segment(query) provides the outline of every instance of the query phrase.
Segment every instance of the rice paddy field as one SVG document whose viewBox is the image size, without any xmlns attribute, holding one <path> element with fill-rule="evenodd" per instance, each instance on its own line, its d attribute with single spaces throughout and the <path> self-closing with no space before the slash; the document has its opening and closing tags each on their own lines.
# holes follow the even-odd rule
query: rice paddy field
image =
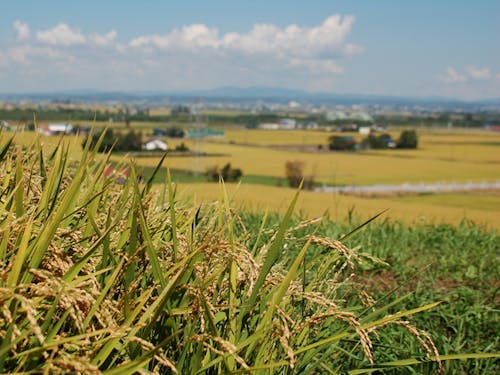
<svg viewBox="0 0 500 375">
<path fill-rule="evenodd" d="M 284 177 L 286 160 L 299 160 L 305 162 L 305 175 L 313 175 L 318 183 L 328 185 L 351 185 L 466 182 L 496 181 L 500 180 L 500 134 L 481 131 L 450 130 L 425 130 L 419 132 L 419 150 L 390 150 L 348 153 L 341 153 L 301 151 L 299 146 L 323 144 L 325 149 L 329 133 L 310 131 L 275 132 L 256 130 L 234 130 L 225 132 L 228 139 L 189 145 L 208 153 L 220 152 L 226 155 L 209 158 L 199 158 L 195 161 L 181 158 L 167 160 L 168 167 L 176 169 L 201 170 L 211 165 L 223 165 L 229 161 L 232 165 L 243 169 L 245 175 L 276 176 Z M 304 193 L 300 207 L 304 214 L 317 215 L 327 211 L 334 217 L 340 219 L 353 208 L 360 212 L 373 212 L 389 209 L 391 218 L 401 219 L 408 223 L 417 222 L 446 222 L 455 224 L 466 218 L 480 224 L 500 228 L 500 196 L 496 191 L 483 192 L 441 193 L 404 196 L 396 195 L 374 198 L 362 198 L 330 193 Z M 292 192 L 270 186 L 240 186 L 236 199 L 247 207 L 254 205 L 272 210 L 279 210 L 285 197 L 290 196 Z M 182 186 L 187 191 L 205 200 L 215 197 L 214 189 L 204 184 Z M 397 137 L 398 132 L 394 131 L 392 136 Z M 276 145 L 290 148 L 272 147 Z"/>
<path fill-rule="evenodd" d="M 304 162 L 306 176 L 313 176 L 318 186 L 359 186 L 377 184 L 403 184 L 479 182 L 500 181 L 500 134 L 481 130 L 419 129 L 419 148 L 415 150 L 376 150 L 352 152 L 326 152 L 328 139 L 333 132 L 307 130 L 285 131 L 271 131 L 252 129 L 225 129 L 225 136 L 221 138 L 200 140 L 169 139 L 169 145 L 171 149 L 183 142 L 192 150 L 204 153 L 208 156 L 167 156 L 164 165 L 174 171 L 181 171 L 192 176 L 184 179 L 180 173 L 173 173 L 173 179 L 184 196 L 206 202 L 218 198 L 216 184 L 204 182 L 203 174 L 209 167 L 230 164 L 234 167 L 242 169 L 244 176 L 234 202 L 250 210 L 260 209 L 280 213 L 294 191 L 286 187 L 285 172 L 285 162 L 292 160 Z M 341 221 L 352 209 L 367 216 L 387 209 L 391 219 L 402 220 L 407 223 L 449 223 L 456 224 L 465 219 L 492 228 L 500 228 L 500 195 L 494 191 L 434 193 L 408 195 L 390 194 L 380 197 L 355 197 L 336 193 L 304 192 L 298 204 L 300 211 L 308 217 L 320 215 L 326 212 L 333 218 Z M 160 156 L 151 157 L 136 157 L 134 161 L 138 167 L 150 172 L 157 165 Z M 70 151 L 78 159 L 83 138 L 68 138 L 72 146 Z M 146 136 L 155 124 L 141 123 L 136 125 Z M 43 138 L 43 143 L 49 148 L 57 144 L 58 138 Z M 20 142 L 28 142 L 34 135 L 26 132 L 17 137 Z M 127 155 L 111 155 L 111 160 L 116 163 L 127 160 Z M 400 129 L 391 129 L 390 134 L 397 139 Z M 167 174 L 164 169 L 156 181 L 161 182 Z M 319 151 L 317 145 L 322 145 L 323 149 Z"/>
</svg>

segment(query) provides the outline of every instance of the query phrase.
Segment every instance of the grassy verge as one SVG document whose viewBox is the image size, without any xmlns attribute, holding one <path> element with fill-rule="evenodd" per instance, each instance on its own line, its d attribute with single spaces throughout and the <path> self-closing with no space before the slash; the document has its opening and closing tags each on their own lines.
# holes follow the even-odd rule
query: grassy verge
<svg viewBox="0 0 500 375">
<path fill-rule="evenodd" d="M 359 252 L 380 258 L 388 263 L 360 263 L 354 278 L 364 290 L 382 304 L 386 304 L 395 299 L 410 294 L 403 304 L 404 308 L 409 309 L 435 301 L 444 301 L 439 306 L 425 314 L 414 316 L 413 321 L 434 338 L 436 346 L 443 355 L 460 352 L 472 352 L 495 351 L 500 347 L 500 339 L 497 333 L 500 329 L 500 285 L 498 277 L 500 270 L 500 236 L 498 232 L 471 225 L 465 221 L 458 226 L 442 224 L 409 226 L 380 219 L 345 241 L 346 245 L 358 248 Z M 375 355 L 380 362 L 389 361 L 402 356 L 411 356 L 416 347 L 401 335 L 400 329 L 392 329 L 375 346 Z M 445 373 L 495 374 L 500 372 L 500 359 L 455 361 L 445 363 Z M 349 231 L 358 221 L 353 213 L 350 222 L 342 223 L 325 220 L 316 229 L 315 234 L 330 238 L 338 238 Z M 322 258 L 312 254 L 307 260 L 307 275 L 314 274 L 321 266 Z M 247 214 L 244 220 L 248 227 L 256 227 L 260 214 Z M 423 366 L 416 370 L 407 369 L 408 373 L 428 373 L 429 369 Z M 310 230 L 306 228 L 297 233 L 298 237 L 308 234 Z M 274 217 L 269 221 L 278 223 L 278 216 Z"/>
</svg>

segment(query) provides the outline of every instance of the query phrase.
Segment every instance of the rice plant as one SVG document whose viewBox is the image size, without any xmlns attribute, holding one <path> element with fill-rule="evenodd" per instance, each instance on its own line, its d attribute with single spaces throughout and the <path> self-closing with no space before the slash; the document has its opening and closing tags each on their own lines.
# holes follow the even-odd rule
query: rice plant
<svg viewBox="0 0 500 375">
<path fill-rule="evenodd" d="M 316 374 L 321 373 L 368 373 L 381 369 L 425 363 L 433 370 L 440 371 L 443 359 L 482 357 L 477 354 L 441 357 L 429 334 L 409 322 L 411 316 L 437 306 L 436 302 L 406 310 L 398 309 L 403 298 L 381 303 L 374 300 L 355 279 L 360 264 L 381 263 L 378 259 L 346 246 L 342 241 L 317 235 L 314 229 L 322 219 L 305 221 L 290 226 L 298 193 L 277 225 L 269 225 L 265 214 L 257 227 L 247 228 L 221 182 L 219 201 L 198 206 L 188 201 L 179 201 L 169 174 L 161 187 L 152 184 L 155 172 L 146 182 L 141 179 L 133 161 L 125 161 L 109 173 L 109 155 L 99 155 L 87 144 L 79 161 L 69 158 L 69 145 L 63 141 L 49 154 L 37 137 L 32 147 L 22 148 L 2 134 L 0 148 L 0 373 L 104 373 L 108 374 L 157 373 L 201 374 L 238 373 Z M 389 329 L 400 329 L 405 339 L 418 342 L 418 350 L 411 357 L 377 363 L 373 339 L 383 349 L 383 331 Z M 311 228 L 307 235 L 300 235 L 304 227 Z"/>
</svg>

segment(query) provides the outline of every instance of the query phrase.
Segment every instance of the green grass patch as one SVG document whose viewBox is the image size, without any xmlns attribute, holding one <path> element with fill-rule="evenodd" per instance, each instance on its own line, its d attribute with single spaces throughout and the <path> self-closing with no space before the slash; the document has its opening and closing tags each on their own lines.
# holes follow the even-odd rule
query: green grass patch
<svg viewBox="0 0 500 375">
<path fill-rule="evenodd" d="M 498 279 L 500 272 L 500 233 L 462 222 L 458 227 L 447 224 L 411 226 L 382 219 L 372 223 L 346 241 L 346 245 L 358 248 L 359 254 L 376 257 L 388 263 L 361 263 L 355 278 L 367 293 L 373 296 L 379 303 L 386 304 L 391 300 L 411 293 L 411 297 L 405 300 L 403 304 L 408 309 L 435 301 L 444 301 L 441 305 L 425 314 L 416 315 L 412 320 L 434 338 L 436 346 L 442 354 L 484 352 L 500 347 L 500 323 L 498 316 L 500 309 L 500 285 Z M 404 356 L 411 356 L 417 348 L 405 339 L 401 327 L 386 332 L 393 342 L 379 341 L 376 345 L 376 355 L 381 362 L 394 360 L 401 355 L 401 350 L 405 352 Z M 445 373 L 494 374 L 500 372 L 500 360 L 493 358 L 482 361 L 454 361 L 445 363 Z M 347 222 L 342 223 L 325 220 L 316 229 L 316 235 L 329 238 L 338 238 L 359 223 L 354 212 Z M 307 264 L 306 279 L 322 269 L 322 257 L 317 254 L 322 249 L 313 249 L 306 259 Z M 248 214 L 243 222 L 249 227 L 256 227 L 260 216 Z M 310 233 L 310 228 L 303 228 L 297 234 L 298 238 Z M 431 370 L 423 364 L 416 373 L 427 373 Z M 278 222 L 278 216 L 272 216 L 269 223 Z M 298 220 L 291 225 L 300 225 Z M 295 248 L 289 252 L 299 251 Z M 399 368 L 398 373 L 405 372 Z"/>
</svg>

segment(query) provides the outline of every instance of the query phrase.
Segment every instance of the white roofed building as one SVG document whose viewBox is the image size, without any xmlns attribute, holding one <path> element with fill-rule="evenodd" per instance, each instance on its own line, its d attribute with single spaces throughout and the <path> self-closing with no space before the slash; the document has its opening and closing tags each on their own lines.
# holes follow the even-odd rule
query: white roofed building
<svg viewBox="0 0 500 375">
<path fill-rule="evenodd" d="M 165 151 L 169 148 L 168 147 L 167 143 L 161 140 L 157 139 L 151 139 L 142 145 L 142 149 L 146 151 Z"/>
</svg>

